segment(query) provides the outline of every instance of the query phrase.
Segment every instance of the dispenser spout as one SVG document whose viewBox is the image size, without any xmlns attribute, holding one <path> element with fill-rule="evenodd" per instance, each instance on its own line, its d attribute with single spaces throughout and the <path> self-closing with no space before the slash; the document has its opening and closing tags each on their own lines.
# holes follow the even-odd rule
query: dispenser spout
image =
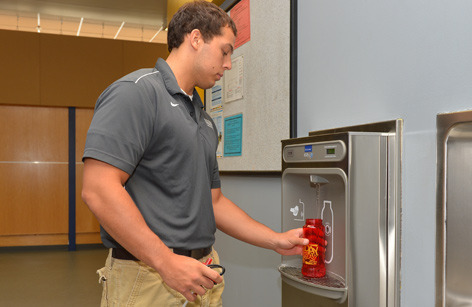
<svg viewBox="0 0 472 307">
<path fill-rule="evenodd" d="M 311 174 L 313 175 L 310 175 L 310 183 L 313 185 L 321 185 L 329 183 L 329 181 L 321 176 L 315 175 Z"/>
</svg>

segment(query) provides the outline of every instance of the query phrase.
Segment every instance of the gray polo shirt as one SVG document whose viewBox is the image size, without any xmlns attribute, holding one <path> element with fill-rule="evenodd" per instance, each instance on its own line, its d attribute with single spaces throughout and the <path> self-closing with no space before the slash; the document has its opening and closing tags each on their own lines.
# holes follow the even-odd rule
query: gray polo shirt
<svg viewBox="0 0 472 307">
<path fill-rule="evenodd" d="M 125 188 L 139 209 L 148 225 L 169 248 L 195 249 L 211 246 L 214 242 L 216 229 L 211 196 L 211 189 L 221 187 L 216 156 L 218 139 L 216 127 L 209 115 L 205 112 L 198 93 L 194 89 L 193 102 L 179 87 L 173 73 L 164 59 L 158 59 L 155 68 L 138 70 L 113 83 L 101 94 L 96 104 L 93 119 L 88 132 L 83 159 L 92 158 L 108 163 L 124 171 L 130 175 Z M 119 247 L 118 243 L 102 228 L 101 235 L 104 245 L 108 247 Z"/>
</svg>

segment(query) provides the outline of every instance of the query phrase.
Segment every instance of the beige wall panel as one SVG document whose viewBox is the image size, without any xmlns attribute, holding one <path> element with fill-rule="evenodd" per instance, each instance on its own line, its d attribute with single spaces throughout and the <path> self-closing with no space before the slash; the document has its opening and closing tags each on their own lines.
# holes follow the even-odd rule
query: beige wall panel
<svg viewBox="0 0 472 307">
<path fill-rule="evenodd" d="M 93 107 L 101 92 L 111 83 L 123 75 L 122 62 L 122 41 L 82 37 L 65 36 L 45 34 L 41 38 L 40 58 L 41 62 L 41 105 L 60 106 Z"/>
<path fill-rule="evenodd" d="M 102 243 L 101 239 L 100 234 L 99 232 L 95 233 L 77 233 L 76 238 L 76 243 L 79 244 L 98 244 Z"/>
<path fill-rule="evenodd" d="M 68 164 L 34 163 L 0 163 L 0 235 L 43 234 L 64 234 L 68 233 Z"/>
<path fill-rule="evenodd" d="M 0 105 L 0 139 L 0 161 L 35 161 L 64 162 L 68 162 L 68 110 L 65 108 L 46 108 L 36 107 L 8 106 Z"/>
<path fill-rule="evenodd" d="M 0 30 L 0 82 L 1 86 L 0 97 L 0 104 L 40 105 L 40 72 L 39 49 L 39 35 L 35 33 L 22 32 L 16 31 Z"/>
<path fill-rule="evenodd" d="M 81 163 L 76 165 L 76 233 L 98 233 L 100 230 L 99 224 L 95 217 L 84 202 L 81 197 L 82 186 L 83 174 L 83 164 Z"/>
<path fill-rule="evenodd" d="M 91 123 L 93 116 L 93 109 L 76 109 L 76 161 L 81 162 L 84 151 L 86 139 L 86 135 Z"/>
<path fill-rule="evenodd" d="M 51 235 L 29 235 L 7 236 L 0 236 L 0 246 L 31 246 L 52 245 L 68 245 L 68 234 L 53 234 Z"/>
<path fill-rule="evenodd" d="M 146 43 L 141 42 L 137 42 L 123 41 L 123 64 L 124 74 L 126 74 L 141 68 L 152 68 L 155 66 L 156 62 L 159 57 L 166 59 L 168 55 L 167 46 L 166 44 Z"/>
</svg>

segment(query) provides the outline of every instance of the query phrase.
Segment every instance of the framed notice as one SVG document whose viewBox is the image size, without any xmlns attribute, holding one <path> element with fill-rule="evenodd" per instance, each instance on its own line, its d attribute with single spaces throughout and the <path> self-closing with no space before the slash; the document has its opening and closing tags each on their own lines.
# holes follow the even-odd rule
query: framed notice
<svg viewBox="0 0 472 307">
<path fill-rule="evenodd" d="M 243 88 L 244 68 L 243 57 L 242 55 L 232 59 L 232 69 L 225 72 L 224 87 L 225 103 L 237 100 L 243 98 Z"/>
<path fill-rule="evenodd" d="M 235 43 L 235 48 L 237 48 L 251 40 L 250 39 L 251 26 L 250 21 L 250 5 L 249 0 L 242 0 L 232 8 L 230 14 L 231 17 L 234 21 L 236 25 L 238 31 Z"/>
<path fill-rule="evenodd" d="M 224 157 L 233 156 L 242 156 L 242 141 L 243 117 L 241 113 L 237 115 L 225 118 L 224 123 Z"/>
</svg>

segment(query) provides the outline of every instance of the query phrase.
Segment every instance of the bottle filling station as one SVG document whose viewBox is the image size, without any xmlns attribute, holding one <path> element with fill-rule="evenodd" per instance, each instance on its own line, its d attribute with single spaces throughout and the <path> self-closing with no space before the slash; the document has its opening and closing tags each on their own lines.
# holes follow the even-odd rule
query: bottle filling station
<svg viewBox="0 0 472 307">
<path fill-rule="evenodd" d="M 282 231 L 303 227 L 306 219 L 321 218 L 323 222 L 327 244 L 325 254 L 326 276 L 319 278 L 307 278 L 301 274 L 302 256 L 283 256 L 279 271 L 284 282 L 283 287 L 290 286 L 310 294 L 310 301 L 315 305 L 318 299 L 328 300 L 334 307 L 339 305 L 364 307 L 399 306 L 399 277 L 400 181 L 401 149 L 400 137 L 402 120 L 393 121 L 314 132 L 310 133 L 308 137 L 282 140 Z M 299 301 L 283 298 L 283 306 L 306 304 Z M 283 295 L 291 293 L 283 290 Z"/>
</svg>

